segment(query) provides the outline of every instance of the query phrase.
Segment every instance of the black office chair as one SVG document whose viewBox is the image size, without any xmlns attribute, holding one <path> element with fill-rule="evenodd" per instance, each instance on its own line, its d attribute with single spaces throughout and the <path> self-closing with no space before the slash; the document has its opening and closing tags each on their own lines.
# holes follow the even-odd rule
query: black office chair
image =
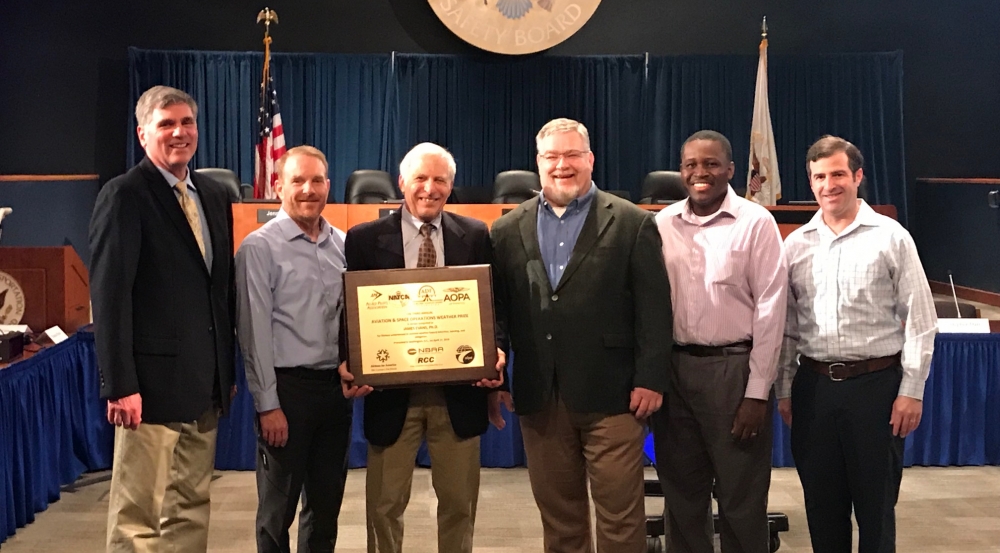
<svg viewBox="0 0 1000 553">
<path fill-rule="evenodd" d="M 858 191 L 858 198 L 866 201 L 864 202 L 871 204 L 872 202 L 870 197 L 869 192 L 868 180 L 866 176 L 863 176 L 859 184 Z"/>
<path fill-rule="evenodd" d="M 958 314 L 961 314 L 961 318 L 975 318 L 979 317 L 976 307 L 971 304 L 959 301 L 957 310 L 953 299 L 942 300 L 944 299 L 934 299 L 935 310 L 938 318 L 957 318 Z"/>
<path fill-rule="evenodd" d="M 540 178 L 537 173 L 523 170 L 511 170 L 498 173 L 495 179 L 492 196 L 492 204 L 518 204 L 533 198 L 537 196 L 541 190 Z"/>
<path fill-rule="evenodd" d="M 232 170 L 221 168 L 202 168 L 194 170 L 200 174 L 214 181 L 227 189 L 231 203 L 241 203 L 241 183 L 239 178 Z"/>
<path fill-rule="evenodd" d="M 688 192 L 683 183 L 680 173 L 675 171 L 653 171 L 646 176 L 643 182 L 639 204 L 667 204 L 682 200 L 688 197 Z"/>
<path fill-rule="evenodd" d="M 631 202 L 631 193 L 627 190 L 605 190 L 605 192 L 616 196 L 622 198 Z"/>
<path fill-rule="evenodd" d="M 254 199 L 254 188 L 252 184 L 243 183 L 240 188 L 241 192 L 241 198 L 245 201 Z"/>
<path fill-rule="evenodd" d="M 462 204 L 488 204 L 492 202 L 492 188 L 485 186 L 454 186 L 448 200 L 449 203 Z"/>
<path fill-rule="evenodd" d="M 351 204 L 366 204 L 397 203 L 399 199 L 396 186 L 388 172 L 379 170 L 356 170 L 348 177 L 345 190 L 344 203 Z"/>
</svg>

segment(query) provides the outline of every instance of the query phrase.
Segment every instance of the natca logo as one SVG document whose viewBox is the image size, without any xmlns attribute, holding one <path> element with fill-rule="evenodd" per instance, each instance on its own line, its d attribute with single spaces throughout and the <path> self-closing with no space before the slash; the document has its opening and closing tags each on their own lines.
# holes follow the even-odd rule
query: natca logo
<svg viewBox="0 0 1000 553">
<path fill-rule="evenodd" d="M 378 361 L 383 363 L 387 361 L 389 359 L 389 355 L 388 351 L 384 349 L 381 349 L 377 351 L 376 357 Z"/>
<path fill-rule="evenodd" d="M 467 292 L 468 289 L 463 287 L 453 287 L 445 290 L 447 292 L 442 300 L 446 302 L 451 301 L 471 301 L 470 295 Z"/>
<path fill-rule="evenodd" d="M 470 364 L 475 358 L 475 351 L 470 346 L 466 345 L 459 345 L 456 351 L 456 357 L 459 362 L 466 365 Z"/>
<path fill-rule="evenodd" d="M 402 291 L 397 291 L 392 293 L 387 297 L 391 301 L 399 301 L 401 302 L 409 300 L 410 298 L 408 294 Z"/>
<path fill-rule="evenodd" d="M 16 280 L 10 275 L 4 272 L 0 271 L 0 324 L 18 324 L 23 316 L 25 308 L 25 301 L 23 291 Z"/>
</svg>

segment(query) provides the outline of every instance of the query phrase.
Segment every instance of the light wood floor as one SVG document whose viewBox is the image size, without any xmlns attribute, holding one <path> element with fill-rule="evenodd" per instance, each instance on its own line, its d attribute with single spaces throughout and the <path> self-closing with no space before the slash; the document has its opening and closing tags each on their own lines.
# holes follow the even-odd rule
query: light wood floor
<svg viewBox="0 0 1000 553">
<path fill-rule="evenodd" d="M 902 553 L 933 552 L 1000 552 L 1000 467 L 967 468 L 913 468 L 905 471 L 898 509 L 898 550 Z M 4 553 L 52 552 L 95 553 L 103 551 L 109 482 L 91 473 L 64 491 L 60 500 L 2 545 Z M 541 551 L 541 529 L 525 469 L 484 469 L 474 549 L 482 553 L 535 553 Z M 253 472 L 219 472 L 214 482 L 210 542 L 211 552 L 254 552 L 253 532 L 256 498 Z M 773 473 L 769 509 L 788 514 L 791 530 L 782 534 L 781 553 L 801 553 L 810 551 L 800 485 L 793 469 L 775 469 Z M 428 470 L 417 469 L 411 503 L 406 514 L 405 553 L 436 553 L 434 516 L 435 504 Z M 345 553 L 365 552 L 364 470 L 350 471 L 346 496 L 340 520 L 340 536 L 337 551 Z M 659 509 L 654 498 L 647 501 L 647 512 Z"/>
</svg>

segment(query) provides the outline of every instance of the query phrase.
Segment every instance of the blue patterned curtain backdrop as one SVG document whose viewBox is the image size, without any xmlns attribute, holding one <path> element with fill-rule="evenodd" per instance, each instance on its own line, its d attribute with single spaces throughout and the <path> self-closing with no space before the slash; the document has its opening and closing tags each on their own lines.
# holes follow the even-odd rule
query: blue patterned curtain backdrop
<svg viewBox="0 0 1000 553">
<path fill-rule="evenodd" d="M 342 197 L 346 177 L 357 168 L 378 168 L 396 174 L 399 160 L 412 145 L 427 140 L 442 144 L 456 154 L 459 186 L 491 186 L 495 173 L 509 169 L 535 169 L 533 137 L 547 120 L 562 116 L 580 120 L 589 128 L 596 159 L 594 178 L 601 188 L 626 190 L 638 200 L 642 179 L 648 171 L 678 168 L 680 143 L 690 134 L 705 127 L 718 130 L 732 140 L 736 170 L 732 185 L 743 188 L 745 181 L 757 56 L 539 56 L 509 59 L 417 54 L 354 55 L 277 53 L 271 57 L 287 145 L 313 144 L 328 154 L 335 197 Z M 902 52 L 796 56 L 771 55 L 769 59 L 769 95 L 782 183 L 782 201 L 812 199 L 803 160 L 808 146 L 823 134 L 838 134 L 855 143 L 865 153 L 871 203 L 895 204 L 905 225 L 907 213 L 902 103 Z M 199 101 L 201 142 L 193 165 L 226 167 L 235 170 L 244 182 L 251 182 L 262 53 L 161 51 L 129 49 L 132 102 L 148 87 L 165 83 L 188 91 Z M 128 131 L 128 159 L 135 164 L 142 156 L 131 120 Z"/>
</svg>

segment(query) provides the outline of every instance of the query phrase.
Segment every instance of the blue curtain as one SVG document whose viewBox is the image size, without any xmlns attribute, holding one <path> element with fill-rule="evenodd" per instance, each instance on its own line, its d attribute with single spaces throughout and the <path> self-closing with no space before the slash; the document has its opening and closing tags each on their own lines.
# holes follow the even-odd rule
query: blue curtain
<svg viewBox="0 0 1000 553">
<path fill-rule="evenodd" d="M 111 467 L 113 444 L 113 428 L 106 422 L 103 401 L 99 400 L 99 381 L 92 333 L 81 331 L 60 344 L 37 354 L 33 357 L 0 370 L 0 543 L 17 529 L 33 521 L 35 513 L 45 510 L 49 503 L 58 500 L 61 486 L 72 482 L 84 471 Z"/>
<path fill-rule="evenodd" d="M 496 172 L 509 169 L 535 169 L 533 137 L 544 122 L 562 116 L 578 119 L 589 128 L 596 159 L 594 178 L 601 188 L 626 190 L 638 201 L 643 176 L 651 170 L 678 168 L 680 144 L 694 131 L 705 128 L 717 129 L 732 140 L 736 165 L 735 187 L 745 186 L 757 56 L 541 56 L 513 59 L 414 54 L 348 55 L 278 53 L 271 58 L 287 144 L 311 143 L 326 152 L 331 162 L 330 177 L 336 198 L 342 197 L 345 179 L 355 168 L 379 168 L 394 174 L 402 155 L 417 142 L 430 140 L 448 147 L 457 157 L 459 186 L 491 186 Z M 907 221 L 902 109 L 902 52 L 814 56 L 771 56 L 769 66 L 770 102 L 785 201 L 812 199 L 803 163 L 807 147 L 823 134 L 838 134 L 854 142 L 865 153 L 871 202 L 896 204 L 901 222 Z M 160 83 L 188 90 L 199 102 L 200 147 L 193 164 L 234 168 L 245 182 L 251 182 L 262 53 L 247 53 L 129 50 L 132 104 L 145 89 Z M 142 158 L 132 119 L 127 130 L 130 163 Z"/>
<path fill-rule="evenodd" d="M 907 220 L 907 202 L 903 147 L 902 86 L 902 52 L 889 53 L 795 56 L 769 56 L 769 100 L 784 201 L 813 199 L 805 169 L 805 155 L 809 146 L 823 134 L 843 136 L 859 147 L 865 157 L 870 203 L 894 204 L 904 225 Z M 757 65 L 757 56 L 677 56 L 649 58 L 649 141 L 647 170 L 679 168 L 680 146 L 690 134 L 704 128 L 720 131 L 731 140 L 736 171 L 732 182 L 735 187 L 745 187 Z"/>
<path fill-rule="evenodd" d="M 385 106 L 390 63 L 390 55 L 276 54 L 272 55 L 271 65 L 286 142 L 289 146 L 309 144 L 319 148 L 329 157 L 331 185 L 336 198 L 343 198 L 346 177 L 357 168 L 388 168 L 392 160 L 386 157 L 385 148 L 388 133 Z M 198 102 L 199 148 L 193 160 L 193 167 L 222 167 L 234 170 L 244 183 L 252 183 L 255 146 L 259 130 L 257 120 L 263 59 L 263 53 L 176 51 L 154 51 L 129 48 L 131 107 L 143 92 L 154 85 L 164 84 L 185 90 Z M 136 121 L 132 111 L 127 130 L 127 159 L 131 166 L 141 160 L 143 152 L 135 133 Z"/>
</svg>

